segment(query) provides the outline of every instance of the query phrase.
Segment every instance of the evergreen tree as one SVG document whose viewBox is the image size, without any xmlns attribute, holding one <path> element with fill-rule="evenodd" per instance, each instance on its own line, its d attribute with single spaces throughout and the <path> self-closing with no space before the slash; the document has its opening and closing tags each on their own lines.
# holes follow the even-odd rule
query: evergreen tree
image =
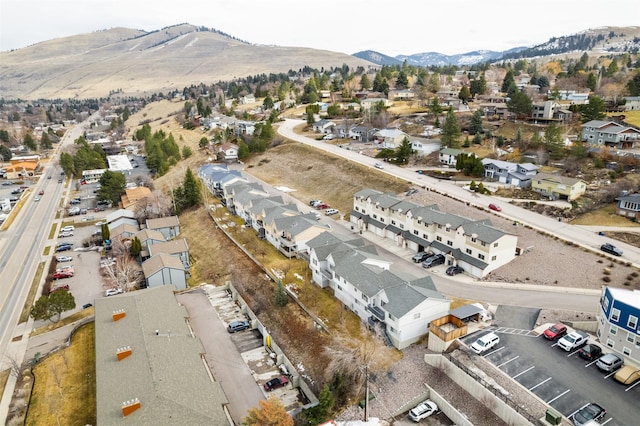
<svg viewBox="0 0 640 426">
<path fill-rule="evenodd" d="M 31 133 L 26 133 L 23 139 L 23 143 L 25 147 L 26 148 L 31 151 L 36 151 L 37 147 L 33 137 Z"/>
<path fill-rule="evenodd" d="M 263 103 L 263 105 L 264 109 L 268 110 L 273 108 L 274 104 L 274 102 L 270 95 L 267 95 L 264 100 Z"/>
<path fill-rule="evenodd" d="M 594 95 L 590 95 L 588 99 L 588 103 L 581 106 L 580 111 L 582 124 L 592 120 L 603 120 L 606 116 L 605 112 L 606 110 L 606 106 L 604 100 L 598 96 Z"/>
<path fill-rule="evenodd" d="M 473 144 L 480 145 L 482 142 L 482 138 L 481 133 L 476 133 L 473 138 Z"/>
<path fill-rule="evenodd" d="M 470 81 L 470 86 L 469 88 L 471 97 L 475 97 L 477 95 L 481 95 L 485 93 L 486 91 L 486 81 L 483 72 L 478 79 L 474 79 Z"/>
<path fill-rule="evenodd" d="M 13 154 L 10 149 L 10 148 L 3 144 L 0 144 L 0 157 L 1 155 L 3 161 L 7 162 L 12 158 Z"/>
<path fill-rule="evenodd" d="M 203 136 L 199 141 L 199 146 L 200 148 L 204 148 L 208 145 L 209 141 L 207 138 L 208 137 Z"/>
<path fill-rule="evenodd" d="M 105 242 L 110 240 L 110 230 L 107 224 L 105 223 L 101 225 L 101 236 L 103 241 Z"/>
<path fill-rule="evenodd" d="M 335 399 L 327 383 L 325 384 L 320 393 L 318 399 L 319 401 L 317 406 L 304 410 L 301 415 L 304 419 L 304 424 L 312 426 L 316 426 L 328 419 L 332 409 L 335 404 Z"/>
<path fill-rule="evenodd" d="M 387 81 L 385 77 L 383 77 L 382 72 L 378 72 L 380 73 L 377 73 L 374 79 L 373 86 L 373 91 L 385 93 L 383 94 L 387 95 L 389 90 L 389 86 Z"/>
<path fill-rule="evenodd" d="M 132 257 L 137 258 L 142 250 L 142 245 L 140 240 L 137 236 L 133 236 L 135 237 L 131 240 L 130 253 Z"/>
<path fill-rule="evenodd" d="M 595 91 L 597 87 L 597 77 L 593 74 L 595 73 L 589 73 L 587 79 L 586 84 L 588 88 L 592 91 Z"/>
<path fill-rule="evenodd" d="M 441 137 L 442 144 L 446 147 L 453 148 L 459 148 L 460 144 L 461 130 L 456 117 L 452 108 L 449 108 L 442 130 Z"/>
<path fill-rule="evenodd" d="M 509 69 L 506 74 L 501 87 L 501 92 L 506 93 L 508 93 L 511 86 L 515 85 L 515 81 L 514 74 L 513 70 Z"/>
<path fill-rule="evenodd" d="M 412 148 L 409 139 L 405 137 L 400 145 L 397 149 L 395 154 L 396 162 L 399 164 L 407 164 L 412 153 Z"/>
<path fill-rule="evenodd" d="M 616 58 L 613 58 L 613 59 L 607 68 L 606 75 L 610 77 L 612 76 L 619 71 L 618 63 Z"/>
<path fill-rule="evenodd" d="M 288 301 L 288 297 L 284 287 L 281 281 L 276 282 L 275 297 L 275 304 L 280 307 L 283 307 L 287 305 Z"/>
<path fill-rule="evenodd" d="M 125 193 L 126 181 L 126 177 L 120 172 L 114 172 L 110 170 L 106 170 L 100 178 L 100 188 L 98 189 L 97 198 L 101 201 L 110 201 L 116 206 L 121 197 Z"/>
<path fill-rule="evenodd" d="M 42 137 L 41 135 L 40 148 L 43 150 L 48 150 L 53 148 L 51 140 L 47 132 L 43 132 Z"/>
<path fill-rule="evenodd" d="M 184 204 L 181 206 L 182 208 L 193 207 L 199 205 L 201 201 L 202 197 L 200 187 L 200 183 L 195 177 L 190 167 L 186 169 L 183 185 Z"/>
<path fill-rule="evenodd" d="M 561 128 L 552 123 L 545 129 L 544 140 L 548 152 L 551 158 L 556 159 L 561 159 L 564 155 L 564 146 L 562 138 L 562 132 Z"/>
<path fill-rule="evenodd" d="M 76 306 L 74 296 L 68 291 L 61 289 L 51 293 L 47 296 L 40 297 L 30 311 L 30 316 L 36 320 L 47 320 L 56 323 L 59 321 L 62 313 L 69 310 L 75 309 Z"/>
<path fill-rule="evenodd" d="M 467 104 L 467 102 L 472 96 L 469 87 L 465 85 L 466 86 L 463 86 L 459 92 L 458 97 L 465 104 Z"/>
<path fill-rule="evenodd" d="M 524 117 L 529 116 L 533 108 L 533 104 L 531 100 L 527 94 L 523 92 L 516 91 L 512 96 L 507 103 L 507 107 L 509 111 L 513 113 L 518 117 Z"/>
<path fill-rule="evenodd" d="M 398 74 L 397 78 L 396 79 L 396 88 L 400 89 L 404 89 L 408 87 L 408 78 L 403 69 Z"/>
<path fill-rule="evenodd" d="M 483 129 L 483 124 L 482 111 L 480 110 L 476 110 L 473 114 L 471 120 L 471 121 L 469 129 L 469 134 L 474 135 L 478 133 L 482 133 Z"/>
<path fill-rule="evenodd" d="M 186 145 L 184 145 L 182 149 L 182 158 L 186 159 L 190 157 L 193 153 L 190 147 Z"/>
<path fill-rule="evenodd" d="M 371 83 L 367 75 L 368 74 L 363 74 L 360 80 L 360 86 L 362 90 L 369 90 L 371 87 Z"/>
</svg>

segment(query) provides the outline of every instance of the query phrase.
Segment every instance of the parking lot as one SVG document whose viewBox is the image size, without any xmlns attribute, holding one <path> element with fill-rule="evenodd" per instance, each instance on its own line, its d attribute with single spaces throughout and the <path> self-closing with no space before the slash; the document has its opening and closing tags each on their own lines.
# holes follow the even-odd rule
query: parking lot
<svg viewBox="0 0 640 426">
<path fill-rule="evenodd" d="M 611 425 L 627 425 L 636 424 L 640 414 L 640 385 L 632 386 L 620 384 L 613 379 L 613 373 L 605 373 L 596 368 L 595 361 L 588 362 L 577 356 L 577 350 L 568 353 L 557 346 L 557 341 L 549 341 L 537 334 L 547 328 L 543 326 L 530 333 L 522 333 L 520 329 L 495 328 L 493 331 L 499 335 L 500 343 L 482 356 L 544 402 L 568 417 L 585 405 L 594 402 L 604 407 L 608 412 L 601 423 Z M 460 339 L 469 346 L 479 337 L 489 332 L 484 330 Z M 606 349 L 604 345 L 597 344 Z"/>
</svg>

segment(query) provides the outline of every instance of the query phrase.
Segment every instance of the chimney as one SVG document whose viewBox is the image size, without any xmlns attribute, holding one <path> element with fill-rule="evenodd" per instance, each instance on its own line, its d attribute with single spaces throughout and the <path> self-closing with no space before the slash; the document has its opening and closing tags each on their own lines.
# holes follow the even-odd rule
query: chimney
<svg viewBox="0 0 640 426">
<path fill-rule="evenodd" d="M 112 317 L 114 322 L 115 322 L 125 317 L 126 315 L 126 313 L 124 309 L 121 309 L 113 311 Z"/>
<path fill-rule="evenodd" d="M 130 400 L 122 403 L 122 410 L 123 416 L 127 416 L 135 411 L 140 408 L 141 405 L 137 397 L 134 399 Z"/>
<path fill-rule="evenodd" d="M 132 355 L 132 350 L 130 346 L 126 346 L 117 349 L 117 357 L 118 361 L 120 361 L 131 355 Z"/>
</svg>

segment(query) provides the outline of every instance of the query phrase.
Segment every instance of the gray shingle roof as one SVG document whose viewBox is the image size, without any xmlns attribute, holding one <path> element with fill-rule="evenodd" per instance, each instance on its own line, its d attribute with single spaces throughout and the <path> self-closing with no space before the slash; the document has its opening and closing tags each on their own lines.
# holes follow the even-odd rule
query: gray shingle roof
<svg viewBox="0 0 640 426">
<path fill-rule="evenodd" d="M 188 315 L 184 307 L 179 306 L 172 291 L 173 286 L 163 286 L 95 300 L 95 310 L 97 407 L 97 424 L 103 426 L 128 424 L 153 425 L 159 426 L 182 424 L 207 426 L 228 424 L 222 405 L 229 403 L 219 384 L 211 380 L 201 358 L 204 349 L 199 339 L 193 336 L 185 321 Z M 141 407 L 124 419 L 122 413 L 122 403 L 135 398 L 140 401 Z M 115 357 L 117 349 L 130 345 L 132 352 L 130 356 L 120 361 Z M 122 309 L 126 312 L 125 317 L 117 321 L 112 318 L 113 312 Z"/>
<path fill-rule="evenodd" d="M 179 227 L 180 225 L 179 221 L 178 216 L 166 216 L 168 217 L 163 217 L 151 219 L 146 219 L 146 224 L 148 229 L 154 229 L 154 230 L 171 227 Z"/>
</svg>

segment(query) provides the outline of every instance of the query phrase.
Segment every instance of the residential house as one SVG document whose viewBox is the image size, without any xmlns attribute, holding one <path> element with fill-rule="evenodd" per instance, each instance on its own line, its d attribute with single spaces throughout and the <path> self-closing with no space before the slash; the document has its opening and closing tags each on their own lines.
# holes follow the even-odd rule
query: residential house
<svg viewBox="0 0 640 426">
<path fill-rule="evenodd" d="M 174 256 L 180 259 L 186 272 L 190 270 L 190 262 L 188 245 L 186 239 L 182 238 L 180 239 L 176 239 L 169 241 L 153 244 L 148 246 L 148 250 L 150 257 L 160 254 L 166 254 Z"/>
<path fill-rule="evenodd" d="M 330 134 L 335 126 L 336 126 L 336 123 L 330 120 L 322 119 L 313 123 L 313 131 L 317 133 L 326 134 Z"/>
<path fill-rule="evenodd" d="M 95 298 L 95 345 L 96 423 L 105 426 L 128 424 L 164 425 L 176 423 L 201 426 L 232 424 L 226 414 L 227 398 L 220 384 L 216 382 L 203 361 L 204 348 L 200 340 L 194 336 L 189 324 L 189 312 L 177 302 L 173 286 L 162 286 L 110 297 Z"/>
<path fill-rule="evenodd" d="M 134 226 L 139 230 L 139 225 L 134 212 L 130 210 L 123 209 L 119 209 L 106 215 L 105 220 L 110 230 L 122 224 L 128 224 Z"/>
<path fill-rule="evenodd" d="M 347 138 L 348 137 L 353 140 L 363 142 L 368 142 L 372 140 L 375 133 L 379 130 L 377 129 L 366 126 L 360 125 L 355 126 L 351 126 L 348 132 Z"/>
<path fill-rule="evenodd" d="M 586 182 L 580 179 L 572 178 L 559 175 L 539 173 L 533 178 L 531 189 L 551 199 L 561 199 L 569 201 L 575 200 L 586 192 Z"/>
<path fill-rule="evenodd" d="M 485 170 L 485 177 L 489 179 L 494 179 L 501 183 L 507 184 L 523 188 L 528 188 L 532 186 L 532 180 L 539 170 L 539 166 L 529 163 L 524 163 L 518 164 L 505 161 L 486 158 L 481 160 Z"/>
<path fill-rule="evenodd" d="M 138 239 L 141 243 L 142 249 L 147 250 L 149 245 L 166 241 L 164 235 L 160 232 L 156 230 L 149 229 L 144 229 L 140 230 L 133 236 Z"/>
<path fill-rule="evenodd" d="M 142 270 L 144 274 L 146 284 L 148 288 L 173 285 L 177 290 L 183 290 L 187 288 L 186 276 L 184 267 L 180 259 L 171 255 L 162 253 L 151 257 L 142 263 Z"/>
<path fill-rule="evenodd" d="M 407 248 L 415 252 L 427 251 L 445 255 L 447 265 L 459 265 L 468 273 L 478 277 L 484 277 L 490 272 L 512 261 L 515 257 L 517 246 L 517 237 L 493 226 L 489 220 L 476 221 L 465 217 L 439 211 L 437 205 L 425 206 L 399 199 L 392 195 L 369 189 L 365 189 L 354 194 L 354 208 L 350 214 L 350 220 L 354 227 L 363 232 L 371 232 L 380 237 L 389 239 L 399 246 Z"/>
<path fill-rule="evenodd" d="M 118 239 L 122 241 L 128 241 L 132 239 L 140 230 L 138 224 L 134 225 L 127 223 L 121 223 L 116 226 L 109 226 L 110 238 L 112 240 Z"/>
<path fill-rule="evenodd" d="M 640 367 L 640 327 L 639 323 L 640 313 L 640 291 L 603 286 L 599 309 L 597 315 L 597 338 L 603 345 L 621 355 L 625 360 L 625 364 L 630 364 Z"/>
<path fill-rule="evenodd" d="M 582 125 L 582 140 L 587 142 L 590 147 L 607 147 L 621 149 L 627 149 L 634 148 L 640 139 L 640 130 L 622 125 L 612 121 L 592 120 Z"/>
<path fill-rule="evenodd" d="M 391 100 L 411 100 L 415 98 L 415 92 L 409 89 L 393 89 L 395 90 L 390 90 L 388 94 L 388 99 Z"/>
<path fill-rule="evenodd" d="M 449 148 L 444 148 L 439 151 L 439 159 L 440 163 L 446 165 L 455 167 L 457 163 L 457 156 L 462 153 L 465 153 L 465 151 L 459 149 Z M 474 156 L 476 154 L 470 153 Z"/>
<path fill-rule="evenodd" d="M 360 105 L 361 103 L 361 109 L 366 111 L 376 107 L 380 105 L 384 107 L 389 107 L 393 105 L 393 102 L 386 98 L 366 98 L 361 100 Z"/>
<path fill-rule="evenodd" d="M 565 108 L 559 102 L 548 100 L 549 101 L 537 102 L 534 103 L 531 115 L 532 120 L 536 122 L 564 122 L 570 120 L 572 112 Z"/>
<path fill-rule="evenodd" d="M 376 140 L 381 148 L 397 149 L 401 145 L 405 138 L 409 140 L 409 135 L 402 131 L 398 129 L 394 128 L 388 128 L 386 129 L 382 129 L 377 131 L 374 135 L 375 140 Z"/>
<path fill-rule="evenodd" d="M 137 187 L 129 189 L 125 189 L 125 194 L 121 196 L 120 207 L 124 209 L 135 211 L 140 202 L 145 200 L 151 195 L 151 191 L 149 188 L 142 186 Z"/>
<path fill-rule="evenodd" d="M 616 198 L 617 204 L 616 213 L 619 215 L 638 220 L 640 217 L 640 194 L 629 194 Z"/>
<path fill-rule="evenodd" d="M 240 103 L 244 105 L 254 103 L 256 102 L 256 99 L 254 95 L 253 94 L 250 94 L 240 97 Z"/>
<path fill-rule="evenodd" d="M 328 281 L 336 298 L 371 326 L 379 325 L 395 348 L 402 349 L 419 340 L 428 333 L 428 326 L 431 321 L 448 313 L 451 301 L 437 291 L 430 277 L 417 278 L 404 274 L 396 274 L 390 270 L 391 264 L 374 253 L 350 247 L 349 243 L 333 237 L 322 234 L 310 242 L 310 265 L 314 278 L 321 276 L 321 282 Z M 318 244 L 322 239 L 333 244 Z"/>
<path fill-rule="evenodd" d="M 237 122 L 236 122 L 233 128 L 234 132 L 237 136 L 246 135 L 253 135 L 255 130 L 255 125 L 256 123 L 249 121 L 239 121 Z"/>
<path fill-rule="evenodd" d="M 426 156 L 434 152 L 438 151 L 441 147 L 441 141 L 438 139 L 430 139 L 421 137 L 411 136 L 408 138 L 411 145 L 412 152 L 418 156 Z"/>
<path fill-rule="evenodd" d="M 625 106 L 625 111 L 633 111 L 640 110 L 640 96 L 627 96 L 629 97 L 625 97 L 625 101 L 624 108 Z"/>
<path fill-rule="evenodd" d="M 150 230 L 154 230 L 160 232 L 163 236 L 165 240 L 171 240 L 177 237 L 180 233 L 180 225 L 178 216 L 170 216 L 150 219 L 146 219 L 146 228 Z"/>
<path fill-rule="evenodd" d="M 268 215 L 263 222 L 266 240 L 286 256 L 290 258 L 299 256 L 300 253 L 306 253 L 308 250 L 307 242 L 330 228 L 326 225 L 319 223 L 314 213 L 287 215 L 285 211 L 284 214 L 274 214 Z"/>
<path fill-rule="evenodd" d="M 229 163 L 234 163 L 238 162 L 238 151 L 239 147 L 236 144 L 229 142 L 223 144 L 214 146 L 214 150 L 213 151 L 216 156 L 217 161 Z"/>
</svg>

